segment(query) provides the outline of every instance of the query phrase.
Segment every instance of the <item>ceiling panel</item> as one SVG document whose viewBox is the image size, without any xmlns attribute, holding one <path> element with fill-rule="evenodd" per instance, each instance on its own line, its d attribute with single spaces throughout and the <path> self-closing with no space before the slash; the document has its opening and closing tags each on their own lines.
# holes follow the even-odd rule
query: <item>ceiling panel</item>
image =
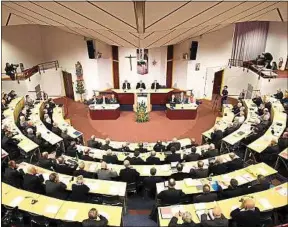
<svg viewBox="0 0 288 227">
<path fill-rule="evenodd" d="M 144 47 L 147 47 L 155 42 L 162 37 L 167 35 L 167 34 L 171 32 L 172 31 L 167 30 L 169 31 L 160 31 L 149 33 L 151 34 L 144 37 L 146 37 L 143 41 L 142 39 L 142 43 Z"/>
<path fill-rule="evenodd" d="M 123 37 L 113 32 L 108 31 L 104 30 L 105 31 L 101 31 L 101 35 L 105 35 L 105 37 L 107 37 L 112 40 L 113 40 L 118 43 L 122 46 L 133 47 L 137 47 L 137 43 L 133 43 L 128 40 L 125 39 L 125 37 Z"/>
<path fill-rule="evenodd" d="M 1 25 L 4 26 L 5 26 L 10 13 L 6 10 L 2 10 L 1 19 Z"/>
<path fill-rule="evenodd" d="M 31 22 L 33 23 L 34 22 L 30 21 L 24 18 L 25 17 L 18 16 L 14 14 L 12 14 L 10 18 L 9 23 L 8 25 L 12 25 L 27 24 L 31 24 Z"/>
</svg>

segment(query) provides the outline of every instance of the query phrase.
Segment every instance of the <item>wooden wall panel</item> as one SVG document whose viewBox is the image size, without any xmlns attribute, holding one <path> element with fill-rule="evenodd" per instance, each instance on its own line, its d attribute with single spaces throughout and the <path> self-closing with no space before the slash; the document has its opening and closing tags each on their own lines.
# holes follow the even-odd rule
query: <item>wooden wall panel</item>
<svg viewBox="0 0 288 227">
<path fill-rule="evenodd" d="M 173 71 L 173 45 L 169 45 L 167 51 L 167 63 L 166 80 L 166 86 L 167 88 L 171 88 L 172 87 Z"/>
<path fill-rule="evenodd" d="M 114 87 L 115 89 L 119 89 L 119 55 L 118 46 L 112 46 L 112 63 L 113 75 L 113 79 Z"/>
</svg>

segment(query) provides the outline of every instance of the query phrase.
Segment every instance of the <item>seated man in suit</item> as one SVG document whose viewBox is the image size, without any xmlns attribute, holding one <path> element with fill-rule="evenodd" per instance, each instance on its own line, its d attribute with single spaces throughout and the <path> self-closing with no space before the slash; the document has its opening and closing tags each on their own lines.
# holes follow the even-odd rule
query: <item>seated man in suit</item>
<svg viewBox="0 0 288 227">
<path fill-rule="evenodd" d="M 190 140 L 190 144 L 189 144 L 185 146 L 181 147 L 181 149 L 190 149 L 190 148 L 199 146 L 200 145 L 196 143 L 196 139 L 195 138 L 191 138 Z"/>
<path fill-rule="evenodd" d="M 282 136 L 279 138 L 278 143 L 279 148 L 282 152 L 287 146 L 288 148 L 288 132 L 284 132 Z"/>
<path fill-rule="evenodd" d="M 156 79 L 152 84 L 151 87 L 151 89 L 156 90 L 160 89 L 160 85 L 159 84 Z"/>
<path fill-rule="evenodd" d="M 83 220 L 82 222 L 82 226 L 85 227 L 106 227 L 108 223 L 108 220 L 104 216 L 99 213 L 98 213 L 97 209 L 93 208 L 89 211 L 88 215 L 88 219 Z"/>
<path fill-rule="evenodd" d="M 242 108 L 242 103 L 240 102 L 238 102 L 236 106 L 235 104 L 232 109 L 232 113 L 233 112 L 235 116 L 239 115 L 240 111 L 241 106 Z"/>
<path fill-rule="evenodd" d="M 145 153 L 149 151 L 145 148 L 144 149 L 144 145 L 142 142 L 138 144 L 138 148 L 135 149 L 136 152 L 136 150 L 140 152 L 138 153 Z"/>
<path fill-rule="evenodd" d="M 121 152 L 128 153 L 126 152 L 131 152 L 130 147 L 129 149 L 129 144 L 130 143 L 126 142 L 122 144 L 120 149 L 118 150 Z"/>
<path fill-rule="evenodd" d="M 146 88 L 145 83 L 141 82 L 143 81 L 141 80 L 137 83 L 136 88 L 137 89 L 141 89 L 145 90 Z"/>
<path fill-rule="evenodd" d="M 161 163 L 160 158 L 156 157 L 156 153 L 153 149 L 153 151 L 151 151 L 151 155 L 146 159 L 146 164 L 149 165 L 161 165 Z"/>
<path fill-rule="evenodd" d="M 158 140 L 156 144 L 154 145 L 153 150 L 157 152 L 164 152 L 165 151 L 165 147 L 162 143 L 162 141 Z"/>
<path fill-rule="evenodd" d="M 236 157 L 235 153 L 230 153 L 229 156 L 231 160 L 232 161 L 228 161 L 227 164 L 227 170 L 228 168 L 227 172 L 230 172 L 243 168 L 244 163 L 243 162 L 241 158 Z"/>
<path fill-rule="evenodd" d="M 219 127 L 217 124 L 214 128 L 213 132 L 211 134 L 211 143 L 215 144 L 215 147 L 218 149 L 220 149 L 221 141 L 223 137 L 223 134 L 222 129 L 221 131 Z"/>
<path fill-rule="evenodd" d="M 208 219 L 208 215 L 206 213 L 201 215 L 201 227 L 228 227 L 229 225 L 228 219 L 222 214 L 220 207 L 214 207 L 212 211 L 213 217 L 214 215 L 214 220 L 210 220 Z"/>
<path fill-rule="evenodd" d="M 117 104 L 118 102 L 118 101 L 115 96 L 113 92 L 111 95 L 111 96 L 108 101 L 109 104 Z"/>
<path fill-rule="evenodd" d="M 165 162 L 167 163 L 176 162 L 180 162 L 181 160 L 181 154 L 177 154 L 176 151 L 175 147 L 172 146 L 170 150 L 172 153 L 172 154 L 167 155 L 165 158 Z"/>
<path fill-rule="evenodd" d="M 171 177 L 172 178 L 176 180 L 174 181 L 180 181 L 186 178 L 189 178 L 190 176 L 190 174 L 188 173 L 182 172 L 183 170 L 183 165 L 180 163 L 178 163 L 176 167 L 177 171 L 177 172 L 172 174 Z"/>
<path fill-rule="evenodd" d="M 251 100 L 258 106 L 260 106 L 261 103 L 263 103 L 261 96 L 260 97 L 257 93 L 254 98 Z"/>
<path fill-rule="evenodd" d="M 185 94 L 183 93 L 185 92 L 181 92 L 179 97 L 178 98 L 177 102 L 178 101 L 177 103 L 182 104 L 184 104 L 188 103 L 188 100 Z"/>
<path fill-rule="evenodd" d="M 66 148 L 71 144 L 69 143 L 73 140 L 68 134 L 68 129 L 66 128 L 65 127 L 62 131 L 61 136 L 63 139 L 64 144 Z"/>
<path fill-rule="evenodd" d="M 28 138 L 34 142 L 35 142 L 35 137 L 36 139 L 34 132 L 30 127 L 27 131 L 27 138 Z"/>
<path fill-rule="evenodd" d="M 167 151 L 171 151 L 171 149 L 173 146 L 176 150 L 177 151 L 181 149 L 181 145 L 180 142 L 178 142 L 177 138 L 173 138 L 172 140 L 173 141 L 169 143 L 166 148 Z"/>
<path fill-rule="evenodd" d="M 84 170 L 85 168 L 85 163 L 82 161 L 80 161 L 78 165 L 78 168 L 73 172 L 73 176 L 77 176 L 76 177 L 81 175 L 85 178 L 93 178 L 93 174 Z"/>
<path fill-rule="evenodd" d="M 8 163 L 8 168 L 5 169 L 4 176 L 4 182 L 5 182 L 10 185 L 17 188 L 21 188 L 22 187 L 23 179 L 23 175 L 17 170 L 18 166 L 14 160 L 10 160 Z"/>
<path fill-rule="evenodd" d="M 212 193 L 209 185 L 208 184 L 204 184 L 206 185 L 203 185 L 203 194 L 201 194 L 195 197 L 194 199 L 194 203 L 210 202 L 217 201 L 217 195 L 216 193 Z"/>
<path fill-rule="evenodd" d="M 81 156 L 81 159 L 85 161 L 94 161 L 94 158 L 89 155 L 90 152 L 90 148 L 84 148 L 83 153 Z"/>
<path fill-rule="evenodd" d="M 84 180 L 82 175 L 78 175 L 76 179 L 76 183 L 73 183 L 72 186 L 72 191 L 69 199 L 72 201 L 79 202 L 88 202 L 90 188 L 85 184 L 84 185 Z"/>
<path fill-rule="evenodd" d="M 54 167 L 55 172 L 68 175 L 72 175 L 74 171 L 75 171 L 77 167 L 71 167 L 71 166 L 66 164 L 64 158 L 60 156 L 59 158 L 58 156 L 57 162 Z"/>
<path fill-rule="evenodd" d="M 59 125 L 55 122 L 53 122 L 53 125 L 51 131 L 55 134 L 59 136 L 61 136 L 62 131 L 61 130 L 58 126 Z"/>
<path fill-rule="evenodd" d="M 237 225 L 237 227 L 260 227 L 261 218 L 261 214 L 259 208 L 255 207 L 255 203 L 254 199 L 250 198 L 246 198 L 248 199 L 243 199 L 242 203 L 240 207 L 234 210 L 230 213 L 230 215 L 233 221 L 235 221 Z"/>
<path fill-rule="evenodd" d="M 208 150 L 202 154 L 202 157 L 206 159 L 207 158 L 211 158 L 219 155 L 219 153 L 217 149 L 216 149 L 214 144 L 212 142 L 209 146 Z"/>
<path fill-rule="evenodd" d="M 134 153 L 134 157 L 130 158 L 129 160 L 131 165 L 145 165 L 145 161 L 139 157 L 140 153 L 138 150 L 135 150 Z"/>
<path fill-rule="evenodd" d="M 223 162 L 223 158 L 220 156 L 218 156 L 215 161 L 215 162 L 210 164 L 208 169 L 209 171 L 209 175 L 212 174 L 214 175 L 212 176 L 224 174 L 227 172 L 227 168 L 226 163 Z"/>
<path fill-rule="evenodd" d="M 74 141 L 72 141 L 68 147 L 66 151 L 67 156 L 74 157 L 79 156 L 78 154 L 77 145 L 76 147 L 76 142 Z"/>
<path fill-rule="evenodd" d="M 125 90 L 130 90 L 131 88 L 130 83 L 126 80 L 125 80 L 122 85 L 122 89 Z"/>
<path fill-rule="evenodd" d="M 98 179 L 105 180 L 112 180 L 110 179 L 114 178 L 118 176 L 118 174 L 115 170 L 111 169 L 108 169 L 107 164 L 106 162 L 102 162 L 101 165 L 101 169 L 98 169 L 96 172 L 96 173 L 98 177 Z"/>
<path fill-rule="evenodd" d="M 219 184 L 218 187 L 218 191 L 219 189 L 221 199 L 227 199 L 244 195 L 247 190 L 244 188 L 238 187 L 238 181 L 236 179 L 232 178 L 230 181 L 230 184 L 228 185 L 224 182 L 221 183 L 229 187 L 223 191 L 222 187 Z"/>
<path fill-rule="evenodd" d="M 174 179 L 172 178 L 170 178 L 168 182 L 168 189 L 160 192 L 157 196 L 157 200 L 158 198 L 161 202 L 161 204 L 170 205 L 177 204 L 181 202 L 181 200 L 185 195 L 185 193 L 181 190 L 179 190 L 175 189 L 176 183 Z"/>
<path fill-rule="evenodd" d="M 274 94 L 274 97 L 279 100 L 282 100 L 284 95 L 283 96 L 283 92 L 280 90 L 282 89 L 278 89 L 276 94 Z"/>
<path fill-rule="evenodd" d="M 97 148 L 98 146 L 98 141 L 97 143 L 95 135 L 92 135 L 90 139 L 90 140 L 87 141 L 87 146 L 93 148 Z"/>
<path fill-rule="evenodd" d="M 48 152 L 43 152 L 40 158 L 39 157 L 38 165 L 39 167 L 47 169 L 51 169 L 53 166 L 54 165 L 52 159 L 49 159 L 48 156 L 49 155 Z"/>
<path fill-rule="evenodd" d="M 198 179 L 200 178 L 204 178 L 208 177 L 208 169 L 204 169 L 203 166 L 204 168 L 204 162 L 202 161 L 198 161 L 197 163 L 198 169 L 193 169 L 193 167 L 190 171 L 191 177 L 194 178 Z"/>
<path fill-rule="evenodd" d="M 191 227 L 195 227 L 198 225 L 194 223 L 192 217 L 191 213 L 187 211 L 183 213 L 180 213 L 180 211 L 176 213 L 175 213 L 171 220 L 170 221 L 168 227 L 178 227 L 182 226 Z M 182 218 L 183 223 L 181 224 L 177 224 L 179 216 L 183 217 Z"/>
<path fill-rule="evenodd" d="M 149 195 L 151 198 L 155 198 L 156 192 L 156 184 L 160 182 L 162 182 L 165 180 L 161 177 L 155 176 L 157 171 L 156 168 L 152 167 L 150 170 L 150 175 L 152 176 L 146 177 L 145 177 L 143 181 L 144 187 L 144 188 L 149 190 Z"/>
<path fill-rule="evenodd" d="M 23 189 L 28 191 L 40 194 L 43 194 L 44 192 L 44 188 L 42 183 L 44 182 L 44 179 L 42 175 L 37 173 L 37 171 L 35 167 L 33 166 L 29 166 L 27 170 L 27 172 L 23 177 Z"/>
<path fill-rule="evenodd" d="M 122 181 L 128 183 L 137 183 L 140 175 L 137 171 L 130 166 L 130 162 L 127 160 L 124 161 L 124 166 L 125 168 L 120 170 L 119 177 L 120 175 L 120 181 Z"/>
<path fill-rule="evenodd" d="M 200 159 L 200 154 L 195 152 L 198 150 L 197 149 L 194 145 L 192 148 L 191 146 L 191 153 L 189 154 L 184 154 L 184 157 L 183 158 L 186 162 L 197 161 Z"/>
<path fill-rule="evenodd" d="M 269 165 L 273 165 L 276 162 L 278 155 L 281 151 L 279 148 L 278 144 L 276 139 L 272 139 L 270 145 L 261 153 L 260 158 L 261 161 L 264 162 Z"/>
<path fill-rule="evenodd" d="M 107 138 L 106 137 L 105 144 L 101 146 L 101 150 L 106 150 L 106 151 L 110 149 L 112 150 L 113 149 L 110 145 L 110 140 L 111 139 Z"/>
<path fill-rule="evenodd" d="M 102 155 L 104 156 L 102 157 L 103 161 L 109 164 L 117 164 L 118 162 L 118 157 L 115 155 L 113 155 L 111 149 L 109 149 L 108 151 L 107 149 L 106 155 Z"/>
<path fill-rule="evenodd" d="M 172 95 L 169 101 L 170 104 L 176 104 L 177 103 L 177 99 L 175 95 L 176 94 L 172 94 Z"/>
<path fill-rule="evenodd" d="M 44 114 L 43 121 L 44 124 L 47 129 L 51 131 L 52 129 L 52 120 L 49 115 L 50 114 L 45 113 L 47 114 Z"/>
<path fill-rule="evenodd" d="M 59 179 L 59 175 L 56 173 L 51 173 L 49 176 L 49 180 L 46 180 L 45 185 L 45 187 L 46 195 L 50 197 L 58 199 L 62 199 L 63 200 L 67 198 L 67 194 L 66 191 L 67 185 L 60 181 Z"/>
<path fill-rule="evenodd" d="M 259 174 L 257 177 L 257 184 L 254 185 L 249 188 L 248 189 L 248 193 L 254 193 L 266 190 L 270 188 L 270 184 L 269 182 L 263 175 Z"/>
</svg>

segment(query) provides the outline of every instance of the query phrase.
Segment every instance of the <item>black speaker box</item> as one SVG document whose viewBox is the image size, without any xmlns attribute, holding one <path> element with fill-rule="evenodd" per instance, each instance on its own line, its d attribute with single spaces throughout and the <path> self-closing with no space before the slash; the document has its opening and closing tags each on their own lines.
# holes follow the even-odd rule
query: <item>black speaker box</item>
<svg viewBox="0 0 288 227">
<path fill-rule="evenodd" d="M 94 44 L 93 40 L 87 40 L 86 43 L 87 43 L 87 47 L 89 59 L 95 59 L 95 51 Z"/>
<path fill-rule="evenodd" d="M 197 51 L 198 47 L 198 41 L 192 41 L 190 51 L 190 60 L 196 60 Z"/>
</svg>

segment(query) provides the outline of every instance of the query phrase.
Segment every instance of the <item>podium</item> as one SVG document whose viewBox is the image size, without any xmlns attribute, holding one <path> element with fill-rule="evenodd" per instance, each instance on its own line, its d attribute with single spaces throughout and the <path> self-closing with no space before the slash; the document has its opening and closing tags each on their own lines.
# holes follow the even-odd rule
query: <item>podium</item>
<svg viewBox="0 0 288 227">
<path fill-rule="evenodd" d="M 145 92 L 145 90 L 141 90 L 140 88 L 139 92 L 135 93 L 134 98 L 134 100 L 133 109 L 135 113 L 137 110 L 138 105 L 143 102 L 144 103 L 146 104 L 147 108 L 147 112 L 150 112 L 151 110 L 150 98 L 150 94 L 149 92 Z"/>
</svg>

